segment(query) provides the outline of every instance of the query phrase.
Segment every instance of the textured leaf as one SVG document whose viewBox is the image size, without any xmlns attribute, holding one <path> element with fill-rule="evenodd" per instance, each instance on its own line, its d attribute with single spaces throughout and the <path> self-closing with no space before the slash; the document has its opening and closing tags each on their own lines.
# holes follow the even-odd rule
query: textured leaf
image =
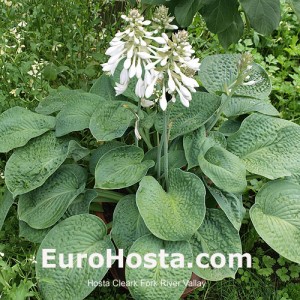
<svg viewBox="0 0 300 300">
<path fill-rule="evenodd" d="M 94 112 L 98 107 L 102 107 L 102 104 L 105 100 L 102 98 L 93 94 L 85 93 L 81 93 L 82 97 L 72 101 L 66 104 L 57 115 L 56 126 L 56 136 L 62 136 L 74 131 L 79 131 L 89 127 L 91 117 Z"/>
<path fill-rule="evenodd" d="M 14 201 L 14 200 L 11 193 L 6 189 L 5 189 L 3 194 L 2 196 L 0 191 L 0 232 L 6 217 Z"/>
<path fill-rule="evenodd" d="M 240 60 L 241 56 L 240 54 L 220 54 L 208 56 L 202 61 L 200 69 L 199 74 L 200 79 L 204 87 L 211 93 L 222 92 L 226 92 L 225 85 L 229 86 L 235 82 L 238 76 L 238 64 Z M 252 69 L 249 75 L 249 81 L 253 80 L 257 83 L 253 84 L 253 85 L 241 86 L 237 89 L 235 93 L 236 95 L 254 97 L 261 99 L 266 98 L 270 93 L 272 88 L 270 80 L 267 74 L 263 68 L 254 62 L 252 65 Z"/>
<path fill-rule="evenodd" d="M 80 194 L 69 206 L 64 214 L 56 224 L 50 227 L 42 229 L 37 229 L 30 227 L 27 223 L 23 221 L 19 221 L 19 236 L 25 238 L 30 241 L 34 243 L 41 243 L 50 230 L 60 222 L 64 220 L 69 217 L 76 215 L 89 213 L 89 208 L 91 201 L 97 197 L 98 193 L 94 190 L 87 190 L 84 194 Z"/>
<path fill-rule="evenodd" d="M 45 116 L 34 113 L 24 108 L 18 107 L 13 107 L 4 112 L 0 116 L 0 152 L 7 152 L 15 148 L 23 146 L 31 139 L 35 137 L 39 136 L 46 132 L 55 127 L 55 118 L 50 116 Z"/>
<path fill-rule="evenodd" d="M 235 0 L 230 0 L 226 1 L 220 0 L 213 0 L 209 1 L 205 1 L 205 6 L 201 9 L 201 13 L 204 19 L 209 30 L 214 33 L 218 33 L 223 31 L 231 25 L 234 20 L 234 16 L 237 12 L 238 6 L 238 2 Z"/>
<path fill-rule="evenodd" d="M 246 176 L 246 170 L 244 165 L 242 161 L 235 155 L 231 153 L 225 149 L 219 146 L 213 146 L 204 153 L 200 153 L 198 157 L 199 165 L 204 174 L 212 180 L 216 186 L 225 191 L 233 193 L 239 193 L 244 191 L 247 185 Z"/>
<path fill-rule="evenodd" d="M 227 116 L 225 117 L 230 117 L 237 116 L 250 113 L 251 112 L 257 112 L 268 115 L 274 116 L 278 116 L 280 114 L 279 113 L 275 107 L 268 101 L 264 101 L 259 99 L 244 97 L 232 97 L 228 102 L 224 108 L 224 109 L 223 113 Z"/>
<path fill-rule="evenodd" d="M 202 92 L 197 92 L 193 94 L 193 98 L 191 102 L 189 108 L 183 107 L 178 98 L 170 110 L 169 124 L 170 128 L 170 138 L 171 140 L 177 137 L 185 134 L 195 130 L 199 128 L 208 121 L 208 120 L 215 112 L 219 107 L 221 102 L 221 98 L 217 96 Z M 161 134 L 163 131 L 163 113 L 159 113 L 155 125 L 157 129 Z"/>
<path fill-rule="evenodd" d="M 235 229 L 226 216 L 221 210 L 213 209 L 207 209 L 206 216 L 202 225 L 201 226 L 189 241 L 192 247 L 194 257 L 201 253 L 208 253 L 210 256 L 216 253 L 221 253 L 228 259 L 228 254 L 242 253 L 242 248 L 240 238 L 237 230 Z M 221 268 L 212 268 L 212 265 L 208 268 L 200 268 L 194 265 L 193 272 L 202 278 L 215 281 L 221 280 L 227 277 L 234 277 L 237 270 L 237 264 L 233 268 L 229 268 L 229 262 L 226 258 L 226 265 Z M 204 257 L 201 262 L 203 264 L 210 263 Z M 215 260 L 219 263 L 218 259 Z"/>
<path fill-rule="evenodd" d="M 232 23 L 223 31 L 218 33 L 218 38 L 222 46 L 227 49 L 230 45 L 238 42 L 242 36 L 243 35 L 244 27 L 244 23 L 239 12 L 237 10 L 235 14 L 234 14 Z"/>
<path fill-rule="evenodd" d="M 138 190 L 136 196 L 137 205 L 140 213 L 146 225 L 154 235 L 164 240 L 176 241 L 185 240 L 191 237 L 194 232 L 200 227 L 205 215 L 205 188 L 200 178 L 191 173 L 185 172 L 178 169 L 174 169 L 169 172 L 169 190 L 167 194 L 157 181 L 153 177 L 147 176 L 142 179 Z"/>
<path fill-rule="evenodd" d="M 140 181 L 146 174 L 149 168 L 154 167 L 154 162 L 150 160 L 142 162 L 144 155 L 143 150 L 135 146 L 122 146 L 111 150 L 102 156 L 98 162 L 95 171 L 95 187 L 105 189 L 118 189 L 130 186 Z"/>
<path fill-rule="evenodd" d="M 168 166 L 169 172 L 171 169 L 180 168 L 181 168 L 187 164 L 187 162 L 185 158 L 184 151 L 182 150 L 169 150 L 168 157 Z M 164 164 L 165 158 L 164 154 L 161 158 L 161 172 L 164 172 Z M 158 165 L 155 165 L 155 170 L 157 170 Z M 155 159 L 156 161 L 156 158 Z"/>
<path fill-rule="evenodd" d="M 176 20 L 180 25 L 182 27 L 187 27 L 192 23 L 194 16 L 202 6 L 203 4 L 201 0 L 188 0 L 184 1 L 179 1 L 178 5 L 175 8 L 175 14 Z"/>
<path fill-rule="evenodd" d="M 222 124 L 219 129 L 219 133 L 220 132 L 226 136 L 230 136 L 231 135 L 238 131 L 241 125 L 241 122 L 237 120 L 231 119 L 222 123 Z"/>
<path fill-rule="evenodd" d="M 91 293 L 95 286 L 86 284 L 89 280 L 98 281 L 102 279 L 109 269 L 104 266 L 99 268 L 91 268 L 88 263 L 87 259 L 82 259 L 82 268 L 76 267 L 76 254 L 87 254 L 88 258 L 92 253 L 101 253 L 106 261 L 106 253 L 107 249 L 112 249 L 112 255 L 115 255 L 114 246 L 106 234 L 107 229 L 104 223 L 96 216 L 85 214 L 81 214 L 69 218 L 61 222 L 50 231 L 42 242 L 37 254 L 37 262 L 36 271 L 39 282 L 39 289 L 42 295 L 43 299 L 68 300 L 76 300 L 83 299 Z M 55 260 L 52 260 L 48 263 L 54 263 L 58 266 L 55 268 L 43 268 L 42 263 L 42 253 L 43 249 L 56 249 Z M 59 253 L 64 254 L 67 263 L 69 253 L 74 254 L 74 268 L 61 268 L 58 261 Z"/>
<path fill-rule="evenodd" d="M 70 205 L 64 215 L 63 218 L 65 217 L 69 217 L 75 215 L 87 213 L 89 213 L 89 208 L 91 203 L 98 195 L 98 194 L 95 190 L 91 189 L 93 190 L 86 190 L 84 194 L 80 194 Z"/>
<path fill-rule="evenodd" d="M 126 145 L 126 144 L 116 141 L 110 141 L 112 142 L 108 142 L 101 145 L 96 149 L 93 151 L 89 162 L 89 168 L 91 173 L 94 174 L 96 166 L 99 160 L 104 154 L 113 149 L 118 147 Z"/>
<path fill-rule="evenodd" d="M 134 299 L 153 300 L 161 299 L 168 300 L 178 300 L 186 288 L 186 282 L 188 282 L 192 274 L 191 269 L 186 267 L 184 268 L 162 268 L 160 265 L 158 255 L 162 248 L 167 253 L 179 253 L 183 255 L 185 262 L 193 262 L 193 256 L 189 243 L 185 241 L 179 242 L 169 242 L 163 241 L 151 235 L 145 235 L 137 240 L 130 249 L 129 253 L 137 253 L 143 257 L 148 253 L 155 253 L 157 258 L 156 257 L 157 266 L 153 269 L 147 269 L 142 266 L 137 268 L 130 268 L 126 265 L 126 278 L 129 282 L 133 281 L 137 282 L 137 286 L 129 286 L 130 292 Z M 169 257 L 165 258 L 166 264 L 170 265 L 170 261 L 175 258 Z M 172 288 L 165 283 L 173 284 Z M 145 286 L 148 284 L 153 284 L 150 286 Z"/>
<path fill-rule="evenodd" d="M 85 169 L 77 165 L 62 165 L 45 183 L 44 185 L 33 191 L 20 196 L 18 208 L 19 219 L 26 222 L 30 226 L 37 229 L 41 229 L 49 227 L 55 224 L 63 215 L 66 211 L 68 207 L 77 196 L 84 191 L 87 175 Z"/>
<path fill-rule="evenodd" d="M 243 206 L 242 196 L 238 196 L 234 194 L 230 193 L 223 192 L 217 189 L 210 186 L 206 186 L 220 207 L 226 215 L 227 217 L 235 228 L 239 231 L 244 217 L 246 212 L 245 208 Z"/>
<path fill-rule="evenodd" d="M 40 186 L 54 173 L 70 154 L 72 154 L 74 150 L 74 141 L 69 141 L 65 139 L 56 139 L 54 132 L 48 132 L 40 137 L 33 139 L 24 147 L 16 149 L 7 162 L 5 169 L 5 181 L 8 188 L 14 197 L 28 192 L 35 189 Z"/>
<path fill-rule="evenodd" d="M 256 83 L 252 85 L 243 85 L 239 86 L 235 93 L 237 95 L 239 95 L 251 97 L 262 99 L 266 99 L 272 91 L 272 87 L 271 82 L 265 70 L 259 65 L 255 63 L 253 63 L 251 72 L 249 76 L 249 80 L 247 82 L 251 81 L 255 81 Z"/>
<path fill-rule="evenodd" d="M 273 179 L 291 175 L 294 169 L 300 169 L 300 127 L 292 122 L 268 116 L 257 114 L 252 114 L 244 120 L 239 130 L 228 138 L 228 150 L 241 158 L 249 172 Z"/>
<path fill-rule="evenodd" d="M 112 101 L 117 99 L 120 98 L 116 96 L 116 93 L 114 88 L 112 84 L 111 77 L 103 74 L 97 79 L 93 85 L 90 90 L 90 93 L 92 93 L 102 97 L 104 99 L 108 101 Z"/>
<path fill-rule="evenodd" d="M 134 114 L 131 110 L 135 110 L 135 106 L 127 102 L 117 101 L 110 101 L 102 104 L 94 113 L 91 118 L 89 127 L 93 136 L 99 141 L 109 141 L 122 136 L 130 125 L 131 121 L 136 118 Z"/>
<path fill-rule="evenodd" d="M 128 195 L 121 199 L 118 203 L 114 211 L 113 220 L 113 224 L 111 234 L 114 241 L 118 249 L 123 249 L 125 256 L 127 256 L 129 249 L 136 240 L 142 236 L 150 233 L 143 220 L 138 210 L 136 203 L 135 195 Z"/>
<path fill-rule="evenodd" d="M 196 166 L 198 166 L 198 156 L 200 152 L 201 148 L 206 136 L 205 127 L 203 126 L 195 131 L 188 134 L 184 135 L 183 139 L 183 143 L 185 155 L 188 162 L 188 169 L 190 169 Z"/>
<path fill-rule="evenodd" d="M 258 32 L 262 34 L 267 35 L 271 34 L 273 30 L 274 30 L 278 27 L 280 20 L 280 0 L 239 0 L 250 21 L 251 26 Z"/>
<path fill-rule="evenodd" d="M 19 237 L 22 237 L 29 241 L 33 243 L 41 243 L 45 237 L 52 228 L 53 227 L 49 227 L 44 229 L 37 229 L 30 227 L 27 223 L 23 221 L 19 221 Z"/>
<path fill-rule="evenodd" d="M 212 146 L 219 146 L 225 148 L 227 147 L 227 141 L 225 137 L 221 132 L 215 131 L 211 131 L 205 140 L 202 148 L 202 152 L 206 147 L 207 149 L 210 148 Z"/>
<path fill-rule="evenodd" d="M 88 95 L 88 93 L 86 93 L 80 90 L 63 90 L 65 91 L 56 92 L 52 94 L 51 94 L 41 101 L 39 103 L 35 110 L 38 113 L 48 115 L 61 110 L 65 105 L 71 102 L 75 101 L 79 99 L 84 95 Z"/>
<path fill-rule="evenodd" d="M 265 184 L 256 196 L 255 204 L 250 208 L 250 216 L 254 226 L 258 233 L 273 249 L 286 258 L 300 264 L 300 186 L 291 182 L 284 180 L 277 180 L 266 184 Z"/>
<path fill-rule="evenodd" d="M 90 150 L 82 146 L 77 142 L 74 140 L 70 140 L 69 143 L 68 149 L 68 153 L 69 157 L 73 158 L 76 161 L 78 161 L 82 159 L 88 155 L 90 154 Z"/>
</svg>

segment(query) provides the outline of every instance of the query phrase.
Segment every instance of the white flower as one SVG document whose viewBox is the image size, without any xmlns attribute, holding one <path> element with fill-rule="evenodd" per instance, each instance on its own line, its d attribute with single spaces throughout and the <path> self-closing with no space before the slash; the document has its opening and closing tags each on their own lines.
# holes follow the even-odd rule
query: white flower
<svg viewBox="0 0 300 300">
<path fill-rule="evenodd" d="M 143 98 L 145 95 L 145 85 L 144 81 L 140 78 L 139 77 L 137 84 L 136 83 L 135 93 L 139 98 Z"/>
<path fill-rule="evenodd" d="M 24 21 L 20 21 L 22 22 L 19 22 L 17 26 L 20 27 L 26 27 L 27 25 L 28 24 Z"/>
<path fill-rule="evenodd" d="M 185 31 L 179 31 L 170 38 L 163 31 L 167 29 L 177 29 L 177 26 L 169 24 L 175 19 L 168 15 L 168 9 L 165 7 L 159 7 L 155 13 L 152 22 L 145 20 L 136 9 L 132 9 L 128 16 L 122 15 L 121 17 L 128 23 L 123 32 L 119 31 L 112 40 L 106 54 L 110 57 L 107 63 L 102 65 L 104 71 L 113 75 L 118 65 L 122 62 L 123 66 L 120 75 L 120 82 L 116 84 L 115 88 L 117 96 L 124 93 L 133 77 L 138 79 L 135 88 L 135 94 L 141 99 L 143 106 L 152 106 L 154 102 L 158 102 L 162 110 L 167 110 L 167 92 L 171 97 L 171 101 L 175 103 L 177 95 L 184 106 L 188 107 L 194 93 L 199 85 L 193 77 L 200 67 L 199 59 L 194 57 L 194 51 L 188 40 L 188 33 Z M 153 29 L 147 30 L 146 27 L 151 25 Z"/>
<path fill-rule="evenodd" d="M 138 54 L 140 53 L 149 54 L 147 46 L 153 40 L 161 43 L 166 41 L 162 38 L 156 37 L 152 37 L 152 32 L 148 32 L 144 27 L 150 24 L 150 21 L 144 19 L 136 9 L 132 9 L 128 16 L 123 15 L 121 16 L 125 21 L 129 23 L 123 32 L 118 32 L 110 43 L 110 47 L 105 53 L 111 57 L 106 64 L 102 64 L 103 70 L 113 75 L 119 63 L 124 59 L 123 68 L 124 69 L 128 70 L 128 74 L 129 78 L 138 77 L 136 78 L 141 78 L 143 69 L 150 61 L 150 59 Z"/>
<path fill-rule="evenodd" d="M 116 96 L 123 94 L 126 90 L 128 86 L 128 83 L 123 84 L 117 83 L 116 84 L 115 88 L 116 94 Z"/>
<path fill-rule="evenodd" d="M 141 98 L 141 106 L 146 108 L 149 107 L 153 106 L 155 103 L 154 101 L 148 100 L 144 98 Z"/>
<path fill-rule="evenodd" d="M 154 67 L 158 74 L 154 80 L 148 85 L 145 94 L 146 98 L 150 98 L 154 92 L 157 79 L 162 83 L 163 88 L 161 89 L 162 93 L 158 100 L 163 111 L 167 108 L 167 104 L 166 95 L 162 95 L 167 91 L 172 97 L 172 101 L 175 102 L 175 94 L 177 93 L 183 105 L 187 107 L 192 99 L 191 93 L 196 92 L 195 88 L 199 86 L 196 80 L 192 78 L 195 72 L 199 70 L 200 66 L 199 59 L 192 57 L 194 52 L 191 47 L 188 41 L 188 35 L 186 31 L 179 31 L 178 33 L 173 35 L 171 41 L 166 35 L 164 37 L 167 43 L 161 51 L 161 48 L 156 48 L 156 54 L 148 57 L 156 60 L 150 67 Z M 147 68 L 150 68 L 148 64 Z"/>
</svg>

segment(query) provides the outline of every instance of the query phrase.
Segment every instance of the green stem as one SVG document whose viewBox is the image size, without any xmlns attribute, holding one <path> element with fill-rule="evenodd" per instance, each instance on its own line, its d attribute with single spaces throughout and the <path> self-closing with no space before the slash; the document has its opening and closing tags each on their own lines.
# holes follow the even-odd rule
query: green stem
<svg viewBox="0 0 300 300">
<path fill-rule="evenodd" d="M 206 131 L 207 133 L 208 134 L 213 128 L 216 124 L 220 117 L 223 112 L 224 109 L 226 105 L 231 98 L 232 94 L 231 93 L 228 95 L 226 95 L 226 98 L 221 105 L 218 111 L 213 120 L 208 127 Z"/>
<path fill-rule="evenodd" d="M 161 175 L 161 159 L 162 149 L 164 142 L 164 140 L 162 136 L 161 139 L 159 142 L 158 148 L 157 151 L 157 177 L 158 181 Z"/>
<path fill-rule="evenodd" d="M 153 148 L 153 147 L 150 140 L 145 133 L 142 127 L 141 129 L 140 127 L 139 132 L 141 136 L 145 142 L 149 150 Z"/>
<path fill-rule="evenodd" d="M 168 132 L 169 114 L 167 110 L 164 113 L 164 129 L 163 133 L 164 147 L 164 169 L 165 177 L 166 189 L 168 190 L 169 183 L 168 168 L 168 144 L 169 136 L 168 138 L 169 132 Z"/>
<path fill-rule="evenodd" d="M 120 200 L 120 199 L 124 197 L 124 195 L 120 193 L 108 190 L 96 189 L 97 192 L 100 198 L 104 198 L 108 200 L 114 200 L 116 202 Z"/>
</svg>

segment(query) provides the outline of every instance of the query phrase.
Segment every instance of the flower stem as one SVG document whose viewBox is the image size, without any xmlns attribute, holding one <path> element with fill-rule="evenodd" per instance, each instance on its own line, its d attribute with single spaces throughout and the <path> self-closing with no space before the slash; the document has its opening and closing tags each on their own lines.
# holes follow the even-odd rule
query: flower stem
<svg viewBox="0 0 300 300">
<path fill-rule="evenodd" d="M 169 117 L 169 112 L 166 110 L 164 113 L 164 127 L 163 131 L 164 149 L 164 170 L 165 178 L 166 190 L 168 190 L 169 183 L 168 168 L 168 147 L 169 133 L 168 129 Z"/>
<path fill-rule="evenodd" d="M 160 139 L 157 151 L 157 180 L 159 180 L 161 176 L 161 158 L 162 150 L 164 142 L 164 140 L 162 136 L 161 139 Z M 159 137 L 158 138 L 159 140 Z"/>
<path fill-rule="evenodd" d="M 231 94 L 224 96 L 226 97 L 223 102 L 219 108 L 217 113 L 214 117 L 212 122 L 209 125 L 206 131 L 207 134 L 211 131 L 216 124 L 220 117 L 223 112 L 224 109 L 226 105 L 229 101 L 231 98 L 232 94 Z"/>
<path fill-rule="evenodd" d="M 141 136 L 145 142 L 149 150 L 151 150 L 153 147 L 150 140 L 142 128 L 141 129 L 140 127 L 139 132 Z"/>
</svg>

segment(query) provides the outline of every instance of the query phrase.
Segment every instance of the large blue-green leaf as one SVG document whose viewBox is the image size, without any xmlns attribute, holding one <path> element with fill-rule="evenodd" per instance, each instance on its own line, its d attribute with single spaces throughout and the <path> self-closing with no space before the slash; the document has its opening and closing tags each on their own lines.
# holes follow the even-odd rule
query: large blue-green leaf
<svg viewBox="0 0 300 300">
<path fill-rule="evenodd" d="M 31 139 L 35 137 L 39 136 L 46 132 L 55 127 L 55 118 L 50 116 L 46 116 L 34 113 L 24 108 L 18 107 L 13 107 L 4 112 L 0 116 L 0 152 L 7 152 L 15 148 L 23 146 Z"/>
<path fill-rule="evenodd" d="M 41 101 L 40 101 L 38 106 L 35 109 L 37 113 L 48 115 L 61 110 L 65 105 L 74 101 L 75 102 L 85 96 L 90 97 L 89 94 L 80 90 L 66 90 L 62 91 L 58 91 L 52 94 L 51 94 Z"/>
<path fill-rule="evenodd" d="M 184 151 L 186 158 L 188 162 L 188 169 L 190 169 L 196 166 L 198 166 L 198 156 L 200 152 L 201 148 L 206 136 L 205 128 L 204 126 L 188 134 L 184 135 L 183 142 Z"/>
<path fill-rule="evenodd" d="M 275 107 L 268 101 L 262 101 L 264 100 L 248 97 L 233 97 L 229 99 L 229 100 L 226 104 L 223 111 L 226 116 L 229 117 L 237 116 L 245 114 L 248 114 L 252 112 L 257 112 L 268 115 L 274 116 L 278 116 L 280 114 L 279 113 Z"/>
<path fill-rule="evenodd" d="M 212 146 L 205 153 L 200 152 L 198 159 L 199 165 L 204 174 L 211 179 L 216 186 L 225 191 L 232 193 L 239 193 L 243 192 L 246 188 L 247 184 L 246 177 L 246 169 L 242 161 L 235 155 L 220 146 Z"/>
<path fill-rule="evenodd" d="M 79 131 L 89 127 L 91 117 L 94 112 L 97 108 L 102 106 L 102 104 L 105 100 L 99 96 L 93 94 L 85 93 L 80 97 L 76 98 L 76 102 L 74 99 L 69 103 L 63 106 L 60 112 L 58 113 L 56 123 L 56 136 L 62 136 L 74 131 Z"/>
<path fill-rule="evenodd" d="M 89 92 L 97 95 L 100 96 L 107 101 L 111 101 L 119 98 L 121 97 L 117 97 L 116 94 L 114 87 L 113 88 L 111 77 L 104 74 L 97 79 L 91 88 Z"/>
<path fill-rule="evenodd" d="M 210 117 L 214 114 L 219 107 L 221 103 L 221 98 L 215 95 L 203 92 L 197 92 L 193 94 L 191 103 L 189 108 L 183 107 L 179 100 L 179 98 L 170 108 L 169 124 L 170 132 L 170 139 L 172 140 L 177 137 L 185 134 L 195 130 L 199 128 L 208 121 Z M 157 117 L 155 125 L 157 130 L 161 133 L 163 132 L 163 114 L 162 112 L 157 115 Z"/>
<path fill-rule="evenodd" d="M 281 255 L 297 263 L 300 263 L 300 186 L 286 180 L 275 180 L 277 181 L 270 182 L 263 186 L 256 196 L 255 204 L 250 208 L 250 216 L 254 226 L 260 236 L 276 251 Z"/>
<path fill-rule="evenodd" d="M 109 101 L 104 103 L 99 107 L 95 111 L 91 118 L 89 127 L 93 136 L 99 141 L 110 141 L 123 135 L 132 122 L 136 117 L 133 111 L 137 109 L 135 106 L 127 102 L 119 101 Z"/>
<path fill-rule="evenodd" d="M 207 268 L 201 268 L 195 265 L 194 264 L 193 272 L 202 278 L 209 280 L 216 281 L 221 280 L 227 277 L 234 277 L 237 270 L 236 260 L 231 269 L 229 262 L 229 254 L 242 253 L 241 241 L 238 232 L 230 222 L 222 210 L 214 209 L 207 209 L 206 216 L 202 225 L 192 237 L 189 241 L 192 247 L 194 257 L 202 253 L 207 253 L 210 257 L 214 254 L 219 253 L 225 256 L 226 260 L 226 264 L 221 268 L 213 268 L 211 265 Z M 210 262 L 208 259 L 204 258 L 200 262 L 205 265 Z M 216 259 L 216 263 L 220 264 L 220 259 Z"/>
<path fill-rule="evenodd" d="M 177 300 L 181 297 L 192 274 L 191 269 L 187 267 L 187 262 L 193 262 L 193 257 L 191 247 L 187 241 L 175 242 L 170 242 L 161 240 L 150 234 L 140 238 L 131 246 L 129 253 L 136 253 L 143 257 L 149 253 L 153 253 L 157 256 L 154 259 L 157 265 L 153 268 L 146 268 L 142 265 L 137 268 L 131 268 L 126 265 L 126 279 L 130 282 L 136 282 L 136 285 L 130 285 L 129 288 L 130 292 L 135 299 L 144 300 L 156 300 L 160 299 L 169 300 Z M 166 257 L 165 262 L 170 268 L 163 268 L 160 263 L 159 258 L 159 254 L 162 249 L 169 254 L 180 254 L 184 259 L 185 265 L 181 268 L 176 268 L 172 267 L 171 262 L 174 258 L 170 255 Z"/>
<path fill-rule="evenodd" d="M 143 150 L 135 146 L 130 146 L 129 145 L 115 148 L 109 151 L 101 157 L 97 164 L 95 171 L 95 187 L 105 189 L 118 189 L 130 186 L 140 181 L 146 174 L 149 168 L 154 167 L 154 161 L 148 160 L 142 162 L 144 155 Z"/>
<path fill-rule="evenodd" d="M 124 255 L 127 256 L 129 249 L 136 240 L 140 237 L 146 234 L 149 234 L 150 232 L 146 226 L 138 210 L 136 203 L 136 199 L 135 195 L 128 195 L 121 199 L 118 203 L 114 211 L 113 220 L 113 224 L 111 234 L 114 241 L 117 247 L 124 250 Z"/>
<path fill-rule="evenodd" d="M 126 145 L 126 144 L 116 141 L 112 141 L 103 144 L 98 147 L 97 149 L 93 150 L 92 154 L 90 158 L 89 165 L 90 172 L 93 174 L 95 173 L 95 169 L 97 164 L 99 160 L 104 154 L 113 149 L 118 147 Z"/>
<path fill-rule="evenodd" d="M 228 138 L 228 150 L 240 157 L 249 172 L 261 175 L 270 179 L 274 179 L 292 175 L 294 170 L 300 169 L 300 127 L 292 122 L 260 114 L 252 114 L 244 120 L 239 130 Z"/>
<path fill-rule="evenodd" d="M 140 213 L 146 225 L 154 235 L 164 240 L 175 241 L 185 240 L 191 237 L 194 232 L 200 227 L 205 215 L 205 188 L 200 178 L 191 173 L 185 172 L 179 169 L 174 169 L 169 172 L 169 191 L 166 193 L 156 179 L 150 176 L 143 177 L 136 195 L 137 205 Z"/>
<path fill-rule="evenodd" d="M 40 245 L 37 255 L 37 260 L 36 271 L 39 284 L 39 289 L 44 300 L 49 300 L 53 299 L 58 300 L 79 300 L 83 299 L 91 293 L 95 287 L 87 281 L 99 281 L 104 277 L 108 270 L 105 264 L 99 268 L 92 268 L 89 264 L 87 259 L 76 259 L 76 254 L 86 254 L 88 258 L 91 254 L 100 253 L 103 257 L 105 262 L 107 257 L 107 249 L 111 249 L 114 256 L 115 252 L 114 246 L 107 235 L 107 229 L 102 220 L 95 216 L 87 214 L 80 214 L 69 218 L 63 221 L 53 228 L 49 232 Z M 56 252 L 55 259 L 49 261 L 49 263 L 55 264 L 56 268 L 47 268 L 43 267 L 43 249 L 55 249 Z M 63 268 L 59 266 L 59 254 L 64 255 L 66 264 L 68 260 L 68 255 L 73 254 L 74 262 L 73 268 Z M 99 263 L 96 258 L 94 263 Z M 76 266 L 81 262 L 81 267 Z"/>
<path fill-rule="evenodd" d="M 234 227 L 238 230 L 240 230 L 241 225 L 246 212 L 246 210 L 243 206 L 243 202 L 242 197 L 241 195 L 236 195 L 234 194 L 221 191 L 220 190 L 210 186 L 206 186 L 220 207 L 224 212 Z"/>
<path fill-rule="evenodd" d="M 71 203 L 79 194 L 83 192 L 85 187 L 87 176 L 85 169 L 77 165 L 62 165 L 45 183 L 45 184 L 31 192 L 20 196 L 18 208 L 19 219 L 26 222 L 30 226 L 36 229 L 43 229 L 54 225 L 64 214 Z"/>
<path fill-rule="evenodd" d="M 94 190 L 86 190 L 85 194 L 80 194 L 69 206 L 64 214 L 58 222 L 54 225 L 50 227 L 42 229 L 37 229 L 33 228 L 23 221 L 19 221 L 19 236 L 24 238 L 34 243 L 41 243 L 50 230 L 60 222 L 74 215 L 85 214 L 89 213 L 90 203 L 97 197 L 98 193 Z"/>
<path fill-rule="evenodd" d="M 199 77 L 204 87 L 211 93 L 226 92 L 226 88 L 233 84 L 237 80 L 239 73 L 239 63 L 241 58 L 241 54 L 219 54 L 208 56 L 203 59 L 199 72 Z M 271 91 L 272 87 L 271 82 L 266 72 L 260 65 L 253 63 L 252 68 L 247 81 L 248 82 L 254 81 L 255 83 L 251 85 L 240 85 L 235 92 L 235 95 L 253 97 L 261 99 L 267 98 Z"/>
<path fill-rule="evenodd" d="M 60 139 L 56 138 L 54 132 L 49 132 L 32 140 L 25 146 L 16 150 L 7 161 L 4 174 L 5 176 L 5 181 L 8 188 L 14 197 L 26 193 L 35 189 L 42 185 L 59 167 L 66 159 L 67 157 L 71 156 L 76 159 L 80 158 L 86 154 L 86 150 L 77 144 L 75 141 L 66 139 Z"/>
</svg>

